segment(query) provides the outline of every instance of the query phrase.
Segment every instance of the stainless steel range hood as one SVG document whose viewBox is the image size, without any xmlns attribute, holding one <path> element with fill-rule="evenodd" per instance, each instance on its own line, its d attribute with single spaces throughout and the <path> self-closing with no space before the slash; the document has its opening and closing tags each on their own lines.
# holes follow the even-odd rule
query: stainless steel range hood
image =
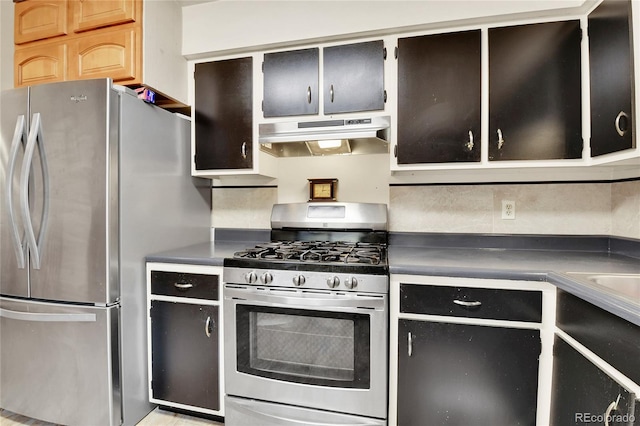
<svg viewBox="0 0 640 426">
<path fill-rule="evenodd" d="M 321 156 L 325 155 L 372 154 L 389 152 L 388 136 L 390 124 L 390 116 L 379 116 L 375 117 L 341 119 L 332 119 L 313 121 L 262 123 L 259 127 L 259 141 L 261 150 L 278 157 Z"/>
</svg>

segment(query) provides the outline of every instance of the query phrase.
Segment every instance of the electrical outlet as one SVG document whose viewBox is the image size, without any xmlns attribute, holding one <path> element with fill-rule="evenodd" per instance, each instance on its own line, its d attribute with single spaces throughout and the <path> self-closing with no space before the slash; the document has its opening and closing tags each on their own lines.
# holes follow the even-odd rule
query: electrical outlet
<svg viewBox="0 0 640 426">
<path fill-rule="evenodd" d="M 501 215 L 502 219 L 512 220 L 515 219 L 515 201 L 507 200 L 502 200 L 502 211 Z"/>
</svg>

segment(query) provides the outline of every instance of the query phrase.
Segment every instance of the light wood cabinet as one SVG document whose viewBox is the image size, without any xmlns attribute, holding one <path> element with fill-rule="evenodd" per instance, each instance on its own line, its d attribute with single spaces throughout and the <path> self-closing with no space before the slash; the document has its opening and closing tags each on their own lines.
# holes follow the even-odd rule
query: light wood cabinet
<svg viewBox="0 0 640 426">
<path fill-rule="evenodd" d="M 68 32 L 68 4 L 67 0 L 33 0 L 19 2 L 15 4 L 14 24 L 14 43 L 17 45 L 58 36 L 66 35 Z"/>
<path fill-rule="evenodd" d="M 93 31 L 85 37 L 77 38 L 70 42 L 68 49 L 69 67 L 68 80 L 110 77 L 122 84 L 139 82 L 142 58 L 139 52 L 141 48 L 141 33 L 135 27 L 127 26 L 122 28 L 119 26 L 106 28 L 102 30 Z"/>
<path fill-rule="evenodd" d="M 15 67 L 15 80 L 20 83 L 15 86 L 27 86 L 36 84 L 63 81 L 67 79 L 67 47 L 66 43 L 56 43 L 52 43 L 16 49 L 14 61 Z"/>
<path fill-rule="evenodd" d="M 74 32 L 81 32 L 107 26 L 116 25 L 137 21 L 141 18 L 142 8 L 142 1 L 130 0 L 107 1 L 101 0 L 83 0 L 81 1 L 72 1 L 71 4 L 73 8 L 73 19 L 72 24 Z"/>
</svg>

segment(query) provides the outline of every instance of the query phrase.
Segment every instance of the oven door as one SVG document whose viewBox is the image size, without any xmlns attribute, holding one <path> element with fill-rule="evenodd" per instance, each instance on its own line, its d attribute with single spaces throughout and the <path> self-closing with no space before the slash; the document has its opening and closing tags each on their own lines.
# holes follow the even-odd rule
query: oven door
<svg viewBox="0 0 640 426">
<path fill-rule="evenodd" d="M 225 338 L 225 387 L 228 395 L 386 419 L 387 414 L 388 295 L 240 286 L 225 284 L 224 292 Z"/>
</svg>

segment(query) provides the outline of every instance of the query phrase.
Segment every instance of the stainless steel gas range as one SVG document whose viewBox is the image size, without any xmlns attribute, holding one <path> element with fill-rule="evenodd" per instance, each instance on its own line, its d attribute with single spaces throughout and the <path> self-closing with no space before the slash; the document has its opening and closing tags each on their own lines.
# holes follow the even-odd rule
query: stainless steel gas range
<svg viewBox="0 0 640 426">
<path fill-rule="evenodd" d="M 269 425 L 387 425 L 388 314 L 387 207 L 383 204 L 341 203 L 316 203 L 277 204 L 273 208 L 271 222 L 271 241 L 248 248 L 224 260 L 225 382 L 225 424 L 232 426 L 252 424 Z"/>
</svg>

